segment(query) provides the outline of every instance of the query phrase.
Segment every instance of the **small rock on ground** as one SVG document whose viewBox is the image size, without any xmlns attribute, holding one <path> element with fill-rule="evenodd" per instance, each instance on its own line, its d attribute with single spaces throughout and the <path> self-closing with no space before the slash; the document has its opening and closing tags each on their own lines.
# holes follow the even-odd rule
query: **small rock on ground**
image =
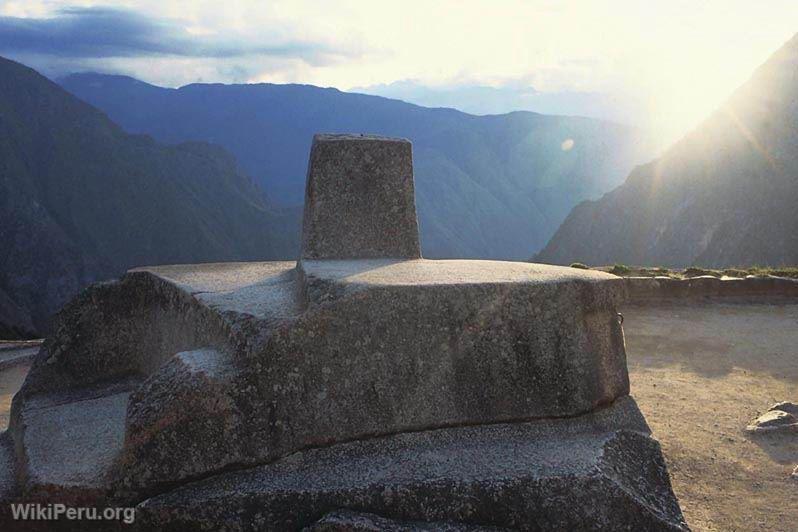
<svg viewBox="0 0 798 532">
<path fill-rule="evenodd" d="M 774 405 L 767 411 L 753 421 L 746 427 L 746 431 L 750 433 L 756 433 L 777 432 L 781 433 L 794 432 L 798 433 L 798 404 L 790 402 L 782 402 Z"/>
</svg>

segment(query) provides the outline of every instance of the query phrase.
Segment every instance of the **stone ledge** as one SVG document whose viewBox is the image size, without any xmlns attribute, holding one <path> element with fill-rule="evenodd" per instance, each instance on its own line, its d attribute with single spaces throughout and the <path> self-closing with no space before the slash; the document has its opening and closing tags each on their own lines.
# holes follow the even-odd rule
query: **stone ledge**
<svg viewBox="0 0 798 532">
<path fill-rule="evenodd" d="M 312 525 L 328 513 L 343 509 L 376 514 L 392 520 L 502 527 L 513 529 L 683 530 L 687 528 L 671 489 L 659 446 L 648 436 L 648 429 L 634 401 L 627 397 L 604 409 L 577 418 L 540 420 L 536 422 L 442 429 L 353 442 L 293 454 L 269 465 L 219 475 L 149 499 L 139 505 L 137 519 L 145 527 L 178 531 L 211 528 L 229 530 L 293 530 Z"/>
</svg>

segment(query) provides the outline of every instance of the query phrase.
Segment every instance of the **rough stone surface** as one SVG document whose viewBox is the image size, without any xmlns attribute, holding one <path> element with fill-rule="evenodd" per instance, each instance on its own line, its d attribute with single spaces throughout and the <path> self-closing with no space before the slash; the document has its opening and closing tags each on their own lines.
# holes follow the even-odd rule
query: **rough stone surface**
<svg viewBox="0 0 798 532">
<path fill-rule="evenodd" d="M 305 197 L 301 257 L 309 259 L 388 258 L 417 258 L 421 256 L 415 204 L 411 146 L 408 140 L 367 135 L 315 135 L 311 149 Z"/>
<path fill-rule="evenodd" d="M 15 457 L 12 438 L 8 431 L 4 431 L 0 433 L 0 501 L 7 501 L 16 495 L 17 485 L 15 474 Z M 0 509 L 0 515 L 2 515 L 2 509 Z"/>
<path fill-rule="evenodd" d="M 327 513 L 344 508 L 402 521 L 435 521 L 465 525 L 493 526 L 525 530 L 683 530 L 687 528 L 670 488 L 666 469 L 657 444 L 647 435 L 647 427 L 633 400 L 625 398 L 608 408 L 581 417 L 524 423 L 443 429 L 354 442 L 297 453 L 269 465 L 214 477 L 144 501 L 139 507 L 137 519 L 147 527 L 175 530 L 291 530 L 311 525 Z"/>
<path fill-rule="evenodd" d="M 769 411 L 774 411 L 776 410 L 785 412 L 794 416 L 798 417 L 798 404 L 794 403 L 795 402 L 783 401 L 775 404 L 769 408 Z"/>
<path fill-rule="evenodd" d="M 475 525 L 467 525 L 448 522 L 421 522 L 401 521 L 382 517 L 374 514 L 342 510 L 329 513 L 315 523 L 303 529 L 303 532 L 432 532 L 498 532 L 508 529 L 493 527 L 486 527 Z"/>
<path fill-rule="evenodd" d="M 120 484 L 146 485 L 155 479 L 165 483 L 170 479 L 191 478 L 219 468 L 221 463 L 246 463 L 248 454 L 242 446 L 246 439 L 246 421 L 234 405 L 230 392 L 237 371 L 228 354 L 207 348 L 175 355 L 136 389 L 128 403 L 124 449 L 116 463 L 115 476 Z"/>
</svg>

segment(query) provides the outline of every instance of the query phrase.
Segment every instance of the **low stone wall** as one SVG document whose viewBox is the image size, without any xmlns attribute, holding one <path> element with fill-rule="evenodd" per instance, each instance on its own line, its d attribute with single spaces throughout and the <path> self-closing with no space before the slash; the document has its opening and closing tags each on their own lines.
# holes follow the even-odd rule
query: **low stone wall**
<svg viewBox="0 0 798 532">
<path fill-rule="evenodd" d="M 745 300 L 749 299 L 798 298 L 798 279 L 771 276 L 739 278 L 704 276 L 682 279 L 664 277 L 624 277 L 630 302 L 644 304 L 683 299 L 727 298 Z"/>
<path fill-rule="evenodd" d="M 0 341 L 0 372 L 18 365 L 31 364 L 41 345 L 42 340 L 31 340 L 27 341 Z"/>
</svg>

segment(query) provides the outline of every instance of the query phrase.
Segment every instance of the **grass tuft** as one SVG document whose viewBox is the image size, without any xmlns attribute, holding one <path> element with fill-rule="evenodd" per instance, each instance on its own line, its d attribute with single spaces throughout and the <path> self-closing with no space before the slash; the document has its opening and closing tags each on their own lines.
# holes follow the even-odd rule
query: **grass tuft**
<svg viewBox="0 0 798 532">
<path fill-rule="evenodd" d="M 619 276 L 629 275 L 632 270 L 628 266 L 621 264 L 615 264 L 608 272 Z"/>
</svg>

